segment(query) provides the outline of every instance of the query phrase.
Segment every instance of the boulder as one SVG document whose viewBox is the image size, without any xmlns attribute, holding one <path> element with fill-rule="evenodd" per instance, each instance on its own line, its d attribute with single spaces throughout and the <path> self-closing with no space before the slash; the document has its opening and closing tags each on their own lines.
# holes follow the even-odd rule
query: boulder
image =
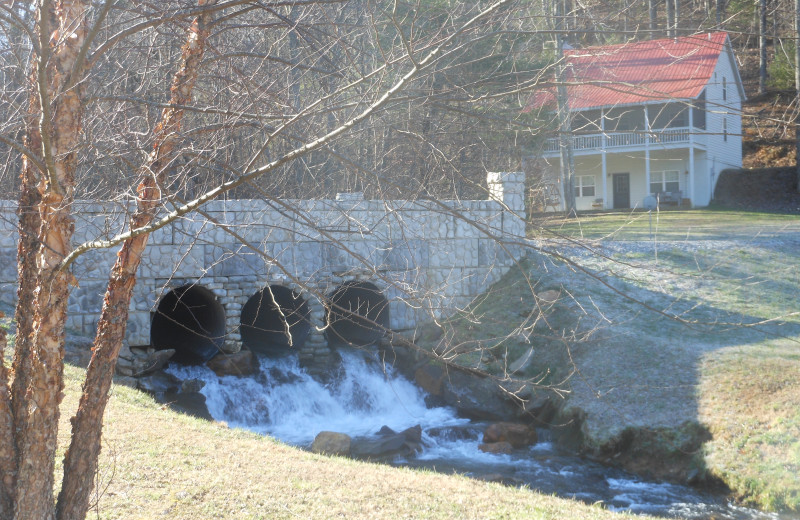
<svg viewBox="0 0 800 520">
<path fill-rule="evenodd" d="M 474 425 L 459 425 L 457 426 L 445 426 L 430 428 L 426 430 L 427 434 L 432 437 L 438 438 L 451 441 L 460 440 L 473 440 L 478 438 L 481 432 Z"/>
<path fill-rule="evenodd" d="M 156 350 L 151 347 L 140 347 L 125 347 L 121 350 L 117 363 L 116 372 L 121 375 L 140 377 L 154 373 L 163 369 L 175 353 L 175 349 L 170 349 Z"/>
<path fill-rule="evenodd" d="M 259 364 L 257 358 L 251 351 L 246 350 L 242 350 L 233 354 L 228 354 L 220 353 L 207 362 L 206 366 L 216 373 L 219 377 L 226 376 L 236 376 L 240 377 L 249 376 L 258 373 L 259 369 Z"/>
<path fill-rule="evenodd" d="M 425 364 L 415 371 L 414 378 L 417 384 L 431 396 L 433 400 L 426 399 L 427 405 L 444 406 L 450 406 L 455 408 L 464 415 L 474 419 L 494 421 L 510 420 L 515 417 L 518 409 L 504 394 L 495 381 L 473 372 L 455 367 L 447 367 L 431 364 Z"/>
<path fill-rule="evenodd" d="M 416 425 L 405 430 L 399 433 L 409 442 L 413 442 L 414 443 L 421 444 L 422 440 L 422 429 L 420 425 Z"/>
<path fill-rule="evenodd" d="M 527 425 L 514 423 L 501 422 L 489 425 L 484 432 L 483 442 L 488 444 L 505 442 L 515 448 L 519 448 L 535 444 L 537 441 L 537 435 L 536 430 L 532 427 Z"/>
<path fill-rule="evenodd" d="M 524 410 L 542 424 L 552 423 L 559 410 L 560 405 L 563 404 L 563 400 L 556 401 L 550 395 L 533 395 L 523 405 Z"/>
<path fill-rule="evenodd" d="M 183 393 L 195 393 L 200 392 L 206 383 L 199 379 L 194 378 L 181 381 L 180 392 Z"/>
<path fill-rule="evenodd" d="M 182 413 L 211 421 L 213 418 L 209 412 L 206 403 L 206 398 L 201 394 L 196 392 L 188 393 L 179 393 L 167 392 L 163 394 L 156 394 L 163 396 L 158 400 L 173 410 Z"/>
<path fill-rule="evenodd" d="M 408 455 L 417 451 L 421 448 L 421 435 L 422 431 L 421 426 L 418 425 L 397 433 L 386 427 L 382 428 L 376 437 L 365 437 L 353 439 L 350 448 L 350 454 L 354 457 L 368 459 L 385 459 L 400 455 Z"/>
<path fill-rule="evenodd" d="M 462 414 L 473 419 L 492 421 L 500 421 L 509 420 L 515 417 L 519 408 L 507 398 L 494 380 L 462 370 L 449 370 L 443 385 L 443 399 L 446 404 L 455 408 Z"/>
<path fill-rule="evenodd" d="M 342 456 L 346 456 L 350 454 L 351 446 L 351 439 L 348 435 L 341 433 L 327 431 L 323 431 L 316 436 L 311 447 L 311 451 L 315 453 Z"/>
<path fill-rule="evenodd" d="M 509 454 L 513 451 L 513 447 L 510 443 L 506 442 L 492 442 L 490 443 L 484 443 L 479 445 L 479 449 L 485 453 L 498 454 Z"/>
<path fill-rule="evenodd" d="M 429 364 L 426 364 L 416 370 L 414 377 L 417 385 L 429 394 L 440 397 L 443 395 L 443 385 L 446 373 L 441 367 Z"/>
<path fill-rule="evenodd" d="M 143 377 L 138 378 L 136 387 L 141 390 L 148 392 L 152 394 L 170 392 L 176 393 L 181 390 L 182 385 L 182 381 L 176 377 L 162 371 L 160 371 L 153 374 Z"/>
</svg>

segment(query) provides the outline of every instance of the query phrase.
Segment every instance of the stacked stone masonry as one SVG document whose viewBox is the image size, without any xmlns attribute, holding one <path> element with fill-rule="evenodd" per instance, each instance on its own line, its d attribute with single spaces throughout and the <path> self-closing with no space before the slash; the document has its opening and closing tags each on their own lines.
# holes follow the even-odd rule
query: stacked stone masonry
<svg viewBox="0 0 800 520">
<path fill-rule="evenodd" d="M 300 293 L 309 307 L 312 331 L 300 354 L 307 362 L 326 357 L 328 348 L 325 338 L 325 298 L 344 283 L 364 280 L 378 287 L 389 303 L 390 329 L 411 334 L 418 325 L 463 307 L 504 274 L 513 262 L 525 230 L 524 175 L 518 172 L 488 174 L 488 200 L 431 201 L 361 200 L 358 194 L 340 194 L 336 200 L 219 200 L 203 207 L 212 220 L 192 213 L 152 233 L 138 276 L 138 281 L 131 304 L 126 339 L 127 346 L 149 345 L 151 318 L 162 297 L 174 288 L 195 284 L 211 291 L 224 308 L 226 327 L 223 350 L 235 353 L 241 346 L 239 331 L 241 309 L 250 297 L 268 285 L 281 285 Z M 67 328 L 90 335 L 95 331 L 109 272 L 118 248 L 95 249 L 79 257 L 72 269 L 80 284 L 71 295 Z M 76 223 L 75 243 L 108 238 L 124 230 L 131 205 L 77 202 L 74 208 Z M 16 203 L 0 200 L 0 302 L 10 306 L 16 300 Z M 229 230 L 248 241 L 242 244 Z"/>
</svg>

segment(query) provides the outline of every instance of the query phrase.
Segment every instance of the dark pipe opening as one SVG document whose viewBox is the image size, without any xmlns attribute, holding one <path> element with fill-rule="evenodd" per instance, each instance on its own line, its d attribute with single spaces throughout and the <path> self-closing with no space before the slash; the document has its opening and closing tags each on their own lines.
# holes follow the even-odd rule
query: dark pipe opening
<svg viewBox="0 0 800 520">
<path fill-rule="evenodd" d="M 384 335 L 389 327 L 389 309 L 387 300 L 376 286 L 367 282 L 348 282 L 338 288 L 328 296 L 329 304 L 326 317 L 327 329 L 327 338 L 330 344 L 345 344 L 357 346 L 366 346 L 377 343 Z"/>
<path fill-rule="evenodd" d="M 250 350 L 269 354 L 283 353 L 290 349 L 301 349 L 310 331 L 310 311 L 304 299 L 290 289 L 276 284 L 255 293 L 242 308 L 240 333 L 243 344 Z"/>
<path fill-rule="evenodd" d="M 153 317 L 151 325 L 151 343 L 157 350 L 173 348 L 177 351 L 171 361 L 186 364 L 197 364 L 205 362 L 219 352 L 223 346 L 226 327 L 225 310 L 210 290 L 196 285 L 187 285 L 172 290 L 162 298 Z"/>
</svg>

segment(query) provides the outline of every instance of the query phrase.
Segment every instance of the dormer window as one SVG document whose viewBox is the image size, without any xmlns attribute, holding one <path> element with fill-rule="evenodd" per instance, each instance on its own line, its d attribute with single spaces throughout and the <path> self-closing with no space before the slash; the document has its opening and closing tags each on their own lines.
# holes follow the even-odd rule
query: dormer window
<svg viewBox="0 0 800 520">
<path fill-rule="evenodd" d="M 726 77 L 723 76 L 722 81 L 722 99 L 723 101 L 727 100 L 727 84 Z"/>
</svg>

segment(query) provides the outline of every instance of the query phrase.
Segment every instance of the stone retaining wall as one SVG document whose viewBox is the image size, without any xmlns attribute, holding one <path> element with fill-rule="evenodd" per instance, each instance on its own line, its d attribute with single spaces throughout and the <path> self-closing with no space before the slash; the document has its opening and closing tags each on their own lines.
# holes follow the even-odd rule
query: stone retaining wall
<svg viewBox="0 0 800 520">
<path fill-rule="evenodd" d="M 324 298 L 347 281 L 367 281 L 378 287 L 389 302 L 391 328 L 398 332 L 411 331 L 420 324 L 464 306 L 507 271 L 516 253 L 514 243 L 524 236 L 524 173 L 489 173 L 489 200 L 442 201 L 360 200 L 359 194 L 342 194 L 335 200 L 232 200 L 212 202 L 203 207 L 208 217 L 192 214 L 153 233 L 139 271 L 126 337 L 126 346 L 149 345 L 152 314 L 167 291 L 188 284 L 198 284 L 212 291 L 225 309 L 227 327 L 224 350 L 235 353 L 240 347 L 240 311 L 248 299 L 267 285 L 283 285 L 304 296 L 311 311 L 312 333 L 300 354 L 307 361 L 326 357 Z M 72 268 L 80 284 L 71 294 L 67 328 L 86 333 L 94 333 L 108 276 L 117 248 L 90 251 L 78 259 Z M 109 237 L 124 229 L 131 206 L 108 203 L 75 203 L 76 243 Z M 0 200 L 0 302 L 13 306 L 16 295 L 16 204 Z"/>
</svg>

